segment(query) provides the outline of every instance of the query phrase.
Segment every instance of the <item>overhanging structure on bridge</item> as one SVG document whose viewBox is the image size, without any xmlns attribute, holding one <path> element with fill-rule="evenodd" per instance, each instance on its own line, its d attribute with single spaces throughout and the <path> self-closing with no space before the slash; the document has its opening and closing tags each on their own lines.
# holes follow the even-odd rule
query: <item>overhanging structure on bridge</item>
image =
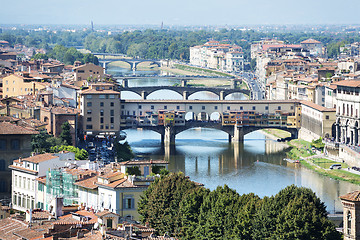
<svg viewBox="0 0 360 240">
<path fill-rule="evenodd" d="M 132 128 L 140 128 L 152 130 L 160 133 L 163 144 L 174 144 L 176 135 L 181 132 L 194 127 L 202 127 L 219 129 L 229 134 L 229 141 L 243 141 L 245 135 L 253 131 L 269 128 L 275 128 L 284 130 L 290 132 L 293 138 L 297 138 L 301 117 L 301 106 L 299 102 L 294 100 L 280 101 L 274 101 L 266 100 L 256 101 L 244 100 L 242 101 L 234 100 L 144 100 L 121 100 L 121 129 Z M 217 120 L 212 116 L 218 115 Z"/>
</svg>

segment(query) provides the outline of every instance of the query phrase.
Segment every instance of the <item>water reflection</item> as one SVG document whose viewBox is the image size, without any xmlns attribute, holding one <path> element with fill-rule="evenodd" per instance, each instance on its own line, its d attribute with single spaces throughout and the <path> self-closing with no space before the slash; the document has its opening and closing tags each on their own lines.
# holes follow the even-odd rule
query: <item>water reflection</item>
<svg viewBox="0 0 360 240">
<path fill-rule="evenodd" d="M 343 194 L 358 189 L 358 186 L 345 182 L 341 182 L 327 178 L 304 168 L 297 164 L 290 163 L 282 160 L 285 156 L 286 152 L 286 148 L 278 143 L 268 139 L 260 132 L 254 132 L 245 136 L 244 144 L 229 144 L 227 141 L 227 134 L 217 130 L 209 129 L 191 129 L 177 135 L 176 141 L 176 145 L 166 149 L 161 148 L 160 137 L 157 133 L 149 131 L 126 130 L 128 134 L 128 140 L 135 153 L 142 155 L 147 158 L 158 159 L 165 159 L 169 160 L 169 170 L 175 172 L 179 171 L 183 172 L 193 180 L 204 184 L 206 188 L 215 189 L 217 186 L 226 184 L 241 194 L 253 192 L 261 197 L 273 195 L 290 184 L 295 184 L 299 186 L 310 187 L 325 202 L 329 210 L 333 210 L 335 201 L 335 207 L 338 211 L 342 209 L 341 204 L 337 197 Z"/>
</svg>

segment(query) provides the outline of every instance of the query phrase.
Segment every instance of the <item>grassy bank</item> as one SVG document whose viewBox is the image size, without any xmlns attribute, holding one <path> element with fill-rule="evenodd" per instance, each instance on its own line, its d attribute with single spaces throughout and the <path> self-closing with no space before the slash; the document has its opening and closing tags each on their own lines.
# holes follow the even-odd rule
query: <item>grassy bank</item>
<svg viewBox="0 0 360 240">
<path fill-rule="evenodd" d="M 294 160 L 300 160 L 302 166 L 314 171 L 322 175 L 336 180 L 340 180 L 349 182 L 360 185 L 360 175 L 352 173 L 348 170 L 349 166 L 345 163 L 341 163 L 330 159 L 324 156 L 320 155 L 315 155 L 311 149 L 311 143 L 301 139 L 295 139 L 286 143 L 292 148 L 287 153 L 287 157 Z M 290 136 L 290 134 L 284 131 L 276 129 L 267 129 L 262 131 L 272 135 L 277 138 L 282 138 Z M 342 164 L 342 169 L 330 169 L 331 164 Z"/>
</svg>

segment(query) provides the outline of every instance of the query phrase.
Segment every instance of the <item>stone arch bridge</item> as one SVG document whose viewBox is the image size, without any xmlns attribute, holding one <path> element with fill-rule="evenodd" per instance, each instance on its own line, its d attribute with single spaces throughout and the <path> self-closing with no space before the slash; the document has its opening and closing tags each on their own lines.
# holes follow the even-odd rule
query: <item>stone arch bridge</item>
<svg viewBox="0 0 360 240">
<path fill-rule="evenodd" d="M 102 63 L 104 69 L 106 70 L 107 68 L 107 64 L 112 63 L 110 62 L 115 62 L 119 61 L 128 63 L 130 66 L 132 70 L 136 70 L 138 65 L 139 64 L 145 62 L 149 62 L 153 64 L 155 64 L 159 67 L 161 67 L 161 63 L 159 60 L 149 59 L 138 59 L 120 58 L 106 58 L 104 59 L 99 59 L 99 63 Z"/>
<path fill-rule="evenodd" d="M 121 129 L 134 128 L 141 128 L 154 131 L 160 133 L 163 144 L 174 144 L 176 135 L 181 132 L 192 128 L 201 127 L 219 129 L 229 134 L 229 141 L 241 142 L 246 134 L 256 130 L 273 128 L 287 131 L 291 133 L 292 138 L 297 138 L 300 126 L 301 112 L 301 107 L 299 102 L 295 100 L 276 101 L 270 100 L 259 100 L 255 101 L 251 100 L 121 100 L 121 117 L 122 115 Z M 247 125 L 243 126 L 227 124 L 223 124 L 222 119 L 215 120 L 211 120 L 210 116 L 215 113 L 220 114 L 232 112 L 233 111 L 252 111 L 264 114 L 269 115 L 281 112 L 288 116 L 286 120 L 281 118 L 273 121 L 267 121 L 254 126 Z M 160 111 L 174 111 L 182 112 L 184 117 L 181 120 L 182 124 L 172 126 L 156 125 L 145 125 L 138 122 L 131 122 L 131 124 L 127 124 L 127 119 L 136 119 L 140 117 L 144 117 L 147 113 L 156 113 Z M 189 114 L 196 116 L 201 116 L 187 120 L 185 116 Z"/>
</svg>

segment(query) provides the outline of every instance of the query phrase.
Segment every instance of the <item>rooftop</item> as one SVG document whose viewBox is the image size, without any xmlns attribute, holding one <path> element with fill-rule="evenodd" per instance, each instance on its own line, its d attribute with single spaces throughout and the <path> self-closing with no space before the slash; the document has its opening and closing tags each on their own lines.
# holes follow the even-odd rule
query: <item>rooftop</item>
<svg viewBox="0 0 360 240">
<path fill-rule="evenodd" d="M 355 202 L 360 202 L 360 191 L 358 190 L 356 191 L 354 191 L 342 196 L 340 196 L 341 201 L 342 200 L 345 200 Z"/>
<path fill-rule="evenodd" d="M 38 132 L 34 130 L 29 130 L 28 128 L 22 127 L 12 123 L 8 122 L 0 122 L 0 135 L 33 135 L 38 134 Z"/>
</svg>

